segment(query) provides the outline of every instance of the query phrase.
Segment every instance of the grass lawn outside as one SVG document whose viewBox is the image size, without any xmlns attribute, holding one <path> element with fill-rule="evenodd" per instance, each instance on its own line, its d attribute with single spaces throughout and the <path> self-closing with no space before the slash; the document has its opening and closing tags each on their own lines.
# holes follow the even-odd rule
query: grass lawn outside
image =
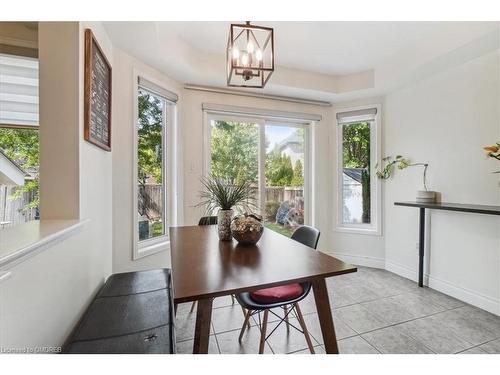
<svg viewBox="0 0 500 375">
<path fill-rule="evenodd" d="M 288 237 L 292 237 L 291 236 L 295 229 L 290 227 L 285 227 L 282 225 L 275 223 L 265 222 L 264 225 L 267 228 L 278 233 Z"/>
</svg>

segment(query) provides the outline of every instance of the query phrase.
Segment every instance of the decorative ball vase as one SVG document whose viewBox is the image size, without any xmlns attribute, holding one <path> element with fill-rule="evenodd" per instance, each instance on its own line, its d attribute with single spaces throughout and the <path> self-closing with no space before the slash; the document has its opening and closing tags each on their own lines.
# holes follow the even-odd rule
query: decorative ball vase
<svg viewBox="0 0 500 375">
<path fill-rule="evenodd" d="M 222 241 L 230 241 L 232 240 L 231 231 L 231 222 L 233 214 L 233 210 L 229 210 L 219 210 L 218 215 L 218 231 L 219 239 Z"/>
<path fill-rule="evenodd" d="M 260 239 L 263 233 L 264 228 L 261 222 L 262 218 L 260 216 L 252 214 L 246 214 L 237 216 L 232 220 L 231 225 L 231 232 L 233 237 L 237 240 L 239 244 L 244 245 L 253 245 L 257 243 Z"/>
</svg>

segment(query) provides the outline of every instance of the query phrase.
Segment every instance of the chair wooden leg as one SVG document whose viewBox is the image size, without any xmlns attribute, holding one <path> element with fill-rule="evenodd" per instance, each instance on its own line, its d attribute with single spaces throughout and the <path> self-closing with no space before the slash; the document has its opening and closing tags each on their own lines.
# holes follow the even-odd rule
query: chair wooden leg
<svg viewBox="0 0 500 375">
<path fill-rule="evenodd" d="M 294 307 L 301 327 L 304 333 L 305 338 L 309 349 L 311 353 L 312 354 L 316 354 L 315 353 L 309 334 L 303 317 L 298 303 L 296 303 Z"/>
<path fill-rule="evenodd" d="M 290 327 L 288 317 L 288 306 L 285 305 L 284 308 L 284 318 L 286 325 L 287 332 L 291 331 L 290 330 Z"/>
<path fill-rule="evenodd" d="M 251 312 L 252 311 L 248 310 L 245 315 L 245 320 L 242 327 L 240 331 L 239 339 L 240 343 L 248 323 L 249 328 L 250 327 L 249 322 L 249 320 L 251 316 Z"/>
<path fill-rule="evenodd" d="M 264 349 L 266 336 L 267 325 L 268 317 L 268 310 L 265 310 L 261 329 L 261 334 L 259 350 L 259 354 L 263 354 L 264 353 Z"/>
<path fill-rule="evenodd" d="M 250 322 L 251 321 L 247 320 L 246 321 L 247 311 L 244 307 L 240 305 L 243 313 L 243 315 L 245 318 L 245 323 L 248 327 L 249 330 L 251 326 L 250 323 Z"/>
<path fill-rule="evenodd" d="M 196 301 L 193 301 L 192 305 L 191 306 L 190 312 L 193 312 L 196 306 Z"/>
<path fill-rule="evenodd" d="M 231 295 L 232 303 L 233 305 L 235 302 L 235 300 L 234 295 Z"/>
</svg>

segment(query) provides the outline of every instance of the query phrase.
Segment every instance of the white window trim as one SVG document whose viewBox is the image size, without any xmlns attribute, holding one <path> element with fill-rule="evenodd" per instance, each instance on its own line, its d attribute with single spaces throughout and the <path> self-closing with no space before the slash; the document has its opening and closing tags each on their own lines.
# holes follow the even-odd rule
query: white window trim
<svg viewBox="0 0 500 375">
<path fill-rule="evenodd" d="M 304 166 L 305 170 L 304 177 L 304 205 L 305 203 L 304 221 L 309 225 L 314 225 L 314 221 L 312 201 L 313 190 L 312 171 L 312 152 L 313 148 L 312 141 L 312 128 L 315 122 L 302 119 L 284 117 L 276 118 L 271 112 L 267 117 L 264 110 L 259 110 L 259 115 L 255 117 L 246 113 L 238 113 L 237 110 L 241 107 L 231 107 L 234 109 L 229 116 L 227 111 L 222 112 L 211 110 L 203 110 L 203 158 L 202 175 L 205 177 L 209 176 L 211 156 L 211 131 L 210 127 L 211 121 L 218 120 L 246 122 L 254 123 L 259 125 L 260 142 L 259 147 L 261 149 L 265 148 L 265 134 L 264 130 L 266 123 L 295 127 L 304 127 Z M 259 187 L 265 178 L 264 174 L 265 168 L 265 158 L 262 157 L 262 152 L 259 152 Z M 259 197 L 260 200 L 259 205 L 264 199 L 264 192 L 261 191 Z"/>
<path fill-rule="evenodd" d="M 161 87 L 166 85 L 145 73 L 135 69 L 133 71 L 133 121 L 132 126 L 133 132 L 133 156 L 132 160 L 133 182 L 132 194 L 133 210 L 133 225 L 132 229 L 133 237 L 133 260 L 135 260 L 164 251 L 170 250 L 170 242 L 168 234 L 168 227 L 177 224 L 178 208 L 177 196 L 178 174 L 176 171 L 178 149 L 176 145 L 178 136 L 177 109 L 177 105 L 167 104 L 165 122 L 166 126 L 164 132 L 166 139 L 165 146 L 167 150 L 164 154 L 164 164 L 166 164 L 166 171 L 165 175 L 167 183 L 163 184 L 165 191 L 164 191 L 166 215 L 165 235 L 160 236 L 139 242 L 138 233 L 138 217 L 137 213 L 138 199 L 137 175 L 138 173 L 138 159 L 137 155 L 138 149 L 137 121 L 138 117 L 138 93 L 139 89 L 138 78 L 141 77 Z"/>
<path fill-rule="evenodd" d="M 336 171 L 333 173 L 335 190 L 337 196 L 333 200 L 333 206 L 332 211 L 335 217 L 335 231 L 340 232 L 358 234 L 382 236 L 382 186 L 381 182 L 376 176 L 375 163 L 380 165 L 381 159 L 381 144 L 382 140 L 381 135 L 381 105 L 377 104 L 345 108 L 340 108 L 334 111 L 334 119 L 335 123 L 334 132 L 335 148 L 337 162 L 336 165 Z M 343 175 L 342 171 L 343 167 L 342 142 L 342 132 L 337 119 L 337 113 L 367 109 L 376 108 L 377 112 L 371 128 L 371 144 L 375 143 L 375 147 L 370 146 L 371 169 L 370 174 L 371 178 L 370 182 L 371 186 L 371 218 L 376 220 L 369 224 L 348 224 L 342 223 L 342 181 Z"/>
</svg>

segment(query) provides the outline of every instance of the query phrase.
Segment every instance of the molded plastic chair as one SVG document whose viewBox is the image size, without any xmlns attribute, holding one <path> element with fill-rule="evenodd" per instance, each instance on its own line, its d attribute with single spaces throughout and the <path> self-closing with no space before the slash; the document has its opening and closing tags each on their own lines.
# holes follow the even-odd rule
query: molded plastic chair
<svg viewBox="0 0 500 375">
<path fill-rule="evenodd" d="M 258 314 L 261 334 L 259 354 L 263 354 L 265 342 L 284 320 L 287 326 L 287 331 L 291 327 L 304 334 L 310 352 L 314 354 L 313 346 L 304 320 L 298 303 L 306 297 L 310 291 L 311 287 L 311 283 L 300 283 L 271 288 L 266 289 L 252 293 L 246 292 L 236 295 L 237 300 L 243 308 L 247 309 L 245 320 L 240 332 L 239 339 L 241 341 L 249 320 L 252 315 Z M 308 226 L 301 226 L 292 234 L 291 238 L 309 247 L 316 249 L 320 235 L 320 231 L 315 228 Z M 268 317 L 269 311 L 280 319 L 280 321 L 270 334 L 266 336 Z M 288 316 L 293 310 L 299 322 L 301 329 L 296 327 L 288 321 Z M 286 299 L 279 298 L 279 294 L 285 294 L 289 291 L 295 292 L 302 286 L 302 292 L 298 292 L 292 298 Z M 270 309 L 283 308 L 284 312 L 284 317 L 279 316 Z M 261 298 L 264 294 L 270 301 L 266 303 L 259 302 L 256 298 L 259 294 Z M 263 320 L 261 325 L 260 314 L 262 310 L 264 313 Z M 274 301 L 271 302 L 273 294 L 277 296 Z"/>
<path fill-rule="evenodd" d="M 218 224 L 218 220 L 217 216 L 204 216 L 206 217 L 201 217 L 198 224 L 199 226 L 212 225 L 216 225 Z"/>
</svg>

